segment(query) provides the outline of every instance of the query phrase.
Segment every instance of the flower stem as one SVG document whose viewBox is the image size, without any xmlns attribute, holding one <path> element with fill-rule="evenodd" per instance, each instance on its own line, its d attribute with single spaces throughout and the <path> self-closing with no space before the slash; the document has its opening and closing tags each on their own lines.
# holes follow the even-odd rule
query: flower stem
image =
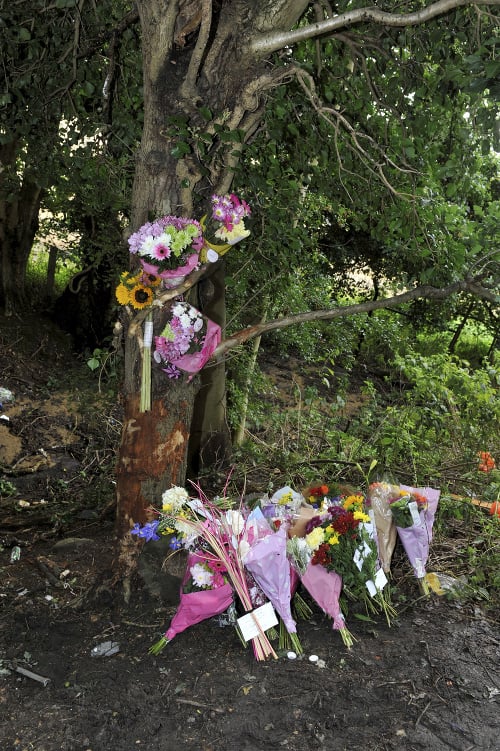
<svg viewBox="0 0 500 751">
<path fill-rule="evenodd" d="M 141 382 L 140 405 L 140 412 L 150 411 L 151 407 L 151 355 L 152 333 L 153 328 L 152 315 L 151 311 L 149 311 L 145 321 L 143 346 L 142 349 L 142 373 Z"/>
</svg>

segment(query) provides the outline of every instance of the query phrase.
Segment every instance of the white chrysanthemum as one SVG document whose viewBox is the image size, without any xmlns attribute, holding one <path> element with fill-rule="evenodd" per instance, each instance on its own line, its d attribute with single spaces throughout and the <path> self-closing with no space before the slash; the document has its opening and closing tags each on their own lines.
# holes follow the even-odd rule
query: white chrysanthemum
<svg viewBox="0 0 500 751">
<path fill-rule="evenodd" d="M 191 325 L 191 320 L 190 316 L 186 313 L 183 313 L 183 314 L 179 316 L 179 318 L 181 325 L 183 329 L 188 329 Z"/>
<path fill-rule="evenodd" d="M 164 245 L 171 248 L 172 238 L 171 234 L 164 232 L 157 238 L 155 244 L 157 245 L 159 244 Z"/>
<path fill-rule="evenodd" d="M 201 316 L 198 316 L 195 320 L 193 324 L 193 328 L 195 332 L 197 332 L 201 330 L 203 326 L 203 320 Z"/>
<path fill-rule="evenodd" d="M 182 316 L 185 312 L 186 308 L 185 304 L 178 302 L 172 306 L 172 314 L 177 317 L 178 317 Z"/>
<path fill-rule="evenodd" d="M 162 494 L 162 504 L 163 508 L 168 507 L 169 513 L 176 513 L 179 511 L 189 498 L 187 491 L 183 487 L 174 486 Z"/>
<path fill-rule="evenodd" d="M 139 250 L 139 256 L 152 256 L 153 250 L 158 242 L 157 238 L 152 235 L 148 235 L 144 240 Z"/>
<path fill-rule="evenodd" d="M 207 569 L 203 564 L 197 563 L 191 567 L 190 571 L 194 584 L 199 587 L 203 588 L 211 586 L 213 579 L 212 572 Z"/>
</svg>

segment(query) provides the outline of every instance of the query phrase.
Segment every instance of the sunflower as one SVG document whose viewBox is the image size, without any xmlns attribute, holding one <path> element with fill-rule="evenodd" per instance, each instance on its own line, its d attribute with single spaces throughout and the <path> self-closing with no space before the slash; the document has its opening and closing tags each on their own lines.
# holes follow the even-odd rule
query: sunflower
<svg viewBox="0 0 500 751">
<path fill-rule="evenodd" d="M 153 300 L 153 292 L 151 288 L 139 283 L 130 291 L 130 304 L 136 309 L 143 309 L 149 307 Z"/>
<path fill-rule="evenodd" d="M 115 291 L 116 298 L 119 304 L 123 305 L 127 305 L 131 302 L 130 297 L 130 290 L 122 283 L 120 283 Z"/>
<path fill-rule="evenodd" d="M 140 279 L 141 283 L 149 287 L 155 287 L 159 286 L 161 282 L 161 278 L 157 275 L 151 274 L 144 272 Z"/>
</svg>

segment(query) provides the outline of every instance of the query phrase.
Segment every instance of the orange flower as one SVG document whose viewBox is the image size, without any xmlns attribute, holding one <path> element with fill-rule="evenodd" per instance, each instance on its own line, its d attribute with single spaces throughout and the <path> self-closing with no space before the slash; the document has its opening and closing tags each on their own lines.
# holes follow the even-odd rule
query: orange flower
<svg viewBox="0 0 500 751">
<path fill-rule="evenodd" d="M 484 472 L 489 472 L 496 468 L 496 464 L 494 459 L 490 453 L 486 451 L 482 451 L 478 453 L 479 461 L 478 470 Z"/>
</svg>

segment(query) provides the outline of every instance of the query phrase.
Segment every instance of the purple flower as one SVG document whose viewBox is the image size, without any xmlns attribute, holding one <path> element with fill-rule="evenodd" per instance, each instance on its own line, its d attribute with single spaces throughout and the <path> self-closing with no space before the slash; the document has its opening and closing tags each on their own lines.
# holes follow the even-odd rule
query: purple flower
<svg viewBox="0 0 500 751">
<path fill-rule="evenodd" d="M 240 221 L 251 213 L 250 208 L 246 202 L 239 199 L 235 194 L 226 195 L 212 195 L 212 218 L 223 223 L 227 231 L 232 231 L 234 225 L 239 223 Z"/>
<path fill-rule="evenodd" d="M 172 550 L 176 551 L 182 548 L 182 544 L 180 540 L 175 536 L 173 536 L 170 541 L 169 546 Z"/>
<path fill-rule="evenodd" d="M 170 364 L 165 368 L 163 370 L 170 379 L 177 379 L 181 376 L 181 372 L 175 365 L 171 364 Z"/>
<path fill-rule="evenodd" d="M 137 522 L 131 530 L 131 534 L 137 535 L 139 537 L 145 539 L 145 541 L 158 540 L 161 538 L 157 533 L 157 529 L 159 524 L 159 520 L 153 520 L 155 521 L 149 522 L 142 526 Z"/>
</svg>

